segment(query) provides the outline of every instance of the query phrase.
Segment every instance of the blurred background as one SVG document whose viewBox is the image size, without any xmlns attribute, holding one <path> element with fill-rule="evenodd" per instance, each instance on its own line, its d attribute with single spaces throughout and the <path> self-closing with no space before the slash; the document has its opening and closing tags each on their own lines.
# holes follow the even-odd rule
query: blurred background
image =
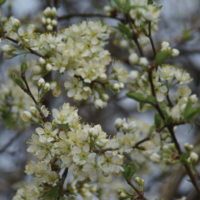
<svg viewBox="0 0 200 200">
<path fill-rule="evenodd" d="M 191 86 L 193 92 L 200 96 L 200 24 L 200 0 L 157 0 L 158 4 L 163 6 L 161 10 L 161 17 L 158 30 L 153 36 L 157 49 L 159 49 L 161 41 L 169 41 L 171 46 L 180 50 L 180 56 L 168 62 L 179 65 L 189 72 L 194 80 Z M 34 130 L 35 126 L 29 127 L 25 130 L 8 129 L 4 120 L 0 120 L 0 200 L 11 200 L 19 184 L 23 181 L 28 181 L 32 177 L 27 177 L 24 172 L 25 166 L 28 161 L 32 159 L 31 155 L 26 152 L 27 146 L 26 142 L 31 136 Z M 115 133 L 114 122 L 117 117 L 125 118 L 132 117 L 141 119 L 150 125 L 153 123 L 152 112 L 139 113 L 137 110 L 137 104 L 125 97 L 126 91 L 122 91 L 119 95 L 113 96 L 110 100 L 107 107 L 102 110 L 96 110 L 93 104 L 76 103 L 69 99 L 65 92 L 58 98 L 54 98 L 50 93 L 45 100 L 45 104 L 50 108 L 55 107 L 59 108 L 64 102 L 68 102 L 79 107 L 79 113 L 82 117 L 82 120 L 89 123 L 101 124 L 104 131 L 111 135 Z M 17 18 L 25 24 L 27 23 L 40 24 L 43 10 L 48 6 L 56 6 L 58 9 L 58 18 L 67 14 L 86 13 L 100 13 L 104 14 L 103 7 L 108 4 L 107 0 L 95 1 L 97 0 L 61 0 L 57 1 L 33 0 L 8 0 L 1 8 L 1 17 L 8 17 L 13 16 Z M 150 162 L 150 175 L 140 174 L 146 181 L 145 187 L 146 195 L 150 199 L 162 198 L 166 200 L 170 200 L 179 198 L 190 193 L 189 200 L 199 200 L 200 198 L 196 196 L 182 166 L 177 165 L 173 166 L 168 166 L 166 170 Z M 200 134 L 197 128 L 191 129 L 191 126 L 184 125 L 179 127 L 177 131 L 177 136 L 181 144 L 187 142 L 195 144 L 197 148 L 196 152 L 200 153 Z M 103 21 L 110 26 L 116 26 L 117 21 L 113 19 L 102 18 L 98 17 L 73 17 L 68 19 L 58 20 L 58 29 L 65 28 L 72 24 L 88 19 L 94 19 Z M 110 42 L 107 46 L 113 57 L 113 60 L 121 60 L 128 70 L 132 69 L 128 61 L 128 51 L 122 48 L 114 46 L 112 37 Z M 1 51 L 0 58 L 0 85 L 7 81 L 7 72 L 11 67 L 15 67 L 16 63 L 20 64 L 22 60 L 21 56 L 10 60 L 4 60 Z M 147 45 L 145 50 L 145 54 L 148 58 L 152 59 L 152 53 Z M 185 34 L 189 35 L 190 39 L 185 39 Z"/>
</svg>

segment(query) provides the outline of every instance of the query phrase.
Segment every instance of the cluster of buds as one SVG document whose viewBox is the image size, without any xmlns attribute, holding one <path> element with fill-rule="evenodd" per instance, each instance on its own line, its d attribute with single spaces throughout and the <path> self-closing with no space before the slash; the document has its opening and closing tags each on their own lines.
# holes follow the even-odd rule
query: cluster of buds
<svg viewBox="0 0 200 200">
<path fill-rule="evenodd" d="M 179 54 L 180 53 L 179 50 L 172 48 L 174 49 L 171 49 L 170 44 L 168 42 L 164 41 L 163 41 L 161 45 L 162 49 L 161 47 L 161 51 L 170 51 L 170 55 L 173 57 L 177 57 Z"/>
<path fill-rule="evenodd" d="M 4 45 L 1 47 L 3 54 L 4 52 L 4 58 L 9 59 L 10 59 L 16 56 L 17 54 L 13 52 L 15 51 L 19 50 L 18 49 L 11 45 Z"/>
<path fill-rule="evenodd" d="M 21 119 L 25 122 L 32 122 L 36 123 L 40 122 L 37 120 L 40 119 L 41 112 L 45 118 L 46 117 L 49 115 L 49 112 L 47 108 L 43 105 L 43 107 L 42 105 L 40 109 L 39 107 L 37 108 L 34 106 L 30 106 L 29 111 L 24 111 L 21 115 Z"/>
<path fill-rule="evenodd" d="M 107 5 L 108 6 L 104 6 L 104 10 L 107 16 L 112 16 L 113 11 L 114 11 L 112 7 Z"/>
<path fill-rule="evenodd" d="M 129 199 L 129 198 L 134 196 L 130 194 L 125 190 L 123 189 L 119 189 L 118 192 L 119 199 Z"/>
<path fill-rule="evenodd" d="M 112 85 L 112 89 L 117 93 L 118 93 L 124 88 L 124 84 L 122 83 L 116 83 Z"/>
<path fill-rule="evenodd" d="M 44 17 L 43 16 L 42 20 L 43 25 L 47 28 L 48 31 L 52 31 L 55 26 L 57 26 L 57 20 L 56 22 L 55 18 L 57 14 L 57 11 L 55 7 L 49 8 L 51 7 L 47 7 L 44 11 L 44 13 L 43 11 Z"/>
<path fill-rule="evenodd" d="M 50 84 L 45 82 L 46 81 L 42 78 L 39 79 L 37 84 L 38 84 L 39 89 L 43 89 L 43 90 L 45 93 L 49 91 L 50 89 Z"/>
<path fill-rule="evenodd" d="M 129 56 L 129 60 L 130 64 L 134 65 L 138 65 L 144 67 L 148 66 L 149 62 L 148 62 L 147 58 L 143 57 L 139 57 L 136 53 L 131 53 Z"/>
<path fill-rule="evenodd" d="M 194 147 L 192 144 L 185 143 L 184 146 L 185 150 L 187 151 L 189 155 L 187 160 L 189 164 L 190 163 L 194 165 L 198 162 L 199 158 L 198 154 L 193 151 L 192 151 Z"/>
</svg>

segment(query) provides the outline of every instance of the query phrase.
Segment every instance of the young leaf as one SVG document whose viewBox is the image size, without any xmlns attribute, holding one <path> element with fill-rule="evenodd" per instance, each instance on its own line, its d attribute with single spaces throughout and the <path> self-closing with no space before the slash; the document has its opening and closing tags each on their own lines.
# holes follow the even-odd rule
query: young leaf
<svg viewBox="0 0 200 200">
<path fill-rule="evenodd" d="M 171 53 L 172 52 L 165 50 L 167 51 L 161 51 L 157 53 L 155 60 L 158 65 L 162 65 L 169 56 Z"/>
<path fill-rule="evenodd" d="M 145 97 L 140 93 L 133 92 L 125 94 L 127 95 L 127 97 L 131 98 L 139 102 L 146 102 L 146 97 Z"/>
<path fill-rule="evenodd" d="M 0 0 L 0 6 L 6 2 L 6 0 Z"/>
<path fill-rule="evenodd" d="M 125 171 L 121 174 L 123 175 L 125 179 L 130 180 L 135 173 L 136 171 L 130 163 L 129 165 L 125 166 L 123 166 L 124 170 Z"/>
<path fill-rule="evenodd" d="M 154 105 L 158 102 L 157 101 L 155 97 L 151 95 L 149 95 L 148 97 L 147 95 L 146 102 L 148 102 Z"/>
<path fill-rule="evenodd" d="M 21 70 L 22 72 L 26 72 L 26 71 L 28 67 L 25 56 L 21 65 Z"/>
<path fill-rule="evenodd" d="M 130 1 L 128 0 L 126 0 L 124 6 L 123 11 L 124 13 L 128 13 L 130 9 Z"/>
<path fill-rule="evenodd" d="M 12 78 L 15 83 L 20 87 L 23 89 L 24 88 L 24 84 L 20 77 L 19 77 L 14 73 L 13 72 Z"/>
<path fill-rule="evenodd" d="M 160 113 L 156 113 L 154 119 L 154 123 L 156 127 L 156 128 L 160 128 L 162 123 L 162 120 L 159 114 Z"/>
<path fill-rule="evenodd" d="M 148 4 L 153 4 L 153 0 L 148 0 Z"/>
<path fill-rule="evenodd" d="M 132 35 L 131 31 L 123 24 L 121 23 L 120 22 L 116 28 L 122 33 L 126 35 L 128 39 L 132 39 Z"/>
<path fill-rule="evenodd" d="M 119 10 L 122 10 L 123 7 L 120 1 L 121 0 L 114 0 L 114 1 L 116 5 Z"/>
</svg>

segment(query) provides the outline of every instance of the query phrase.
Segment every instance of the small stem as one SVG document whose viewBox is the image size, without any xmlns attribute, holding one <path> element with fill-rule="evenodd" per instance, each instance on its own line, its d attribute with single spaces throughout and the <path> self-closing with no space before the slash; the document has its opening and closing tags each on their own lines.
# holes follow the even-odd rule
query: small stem
<svg viewBox="0 0 200 200">
<path fill-rule="evenodd" d="M 132 190 L 136 190 L 135 191 L 142 199 L 143 200 L 149 200 L 145 197 L 144 197 L 142 193 L 132 184 L 131 180 L 127 180 L 129 179 L 126 180 L 128 185 L 129 185 L 134 189 Z"/>
<path fill-rule="evenodd" d="M 26 92 L 31 98 L 35 104 L 36 106 L 40 107 L 39 103 L 38 103 L 32 93 L 28 84 L 25 76 L 25 72 L 21 72 L 21 77 L 25 84 L 26 88 L 25 87 L 24 92 Z M 43 121 L 46 121 L 44 114 L 40 111 L 39 112 L 41 117 Z"/>
<path fill-rule="evenodd" d="M 155 47 L 152 36 L 151 31 L 151 22 L 149 22 L 148 27 L 149 31 L 148 36 L 150 40 L 151 45 L 153 50 L 154 56 L 156 56 L 156 51 Z"/>
<path fill-rule="evenodd" d="M 96 13 L 98 14 L 92 13 L 73 13 L 75 14 L 70 14 L 58 17 L 57 19 L 59 20 L 63 20 L 72 18 L 77 17 L 94 17 L 107 18 L 114 19 L 119 21 L 123 21 L 125 19 L 110 16 L 102 15 L 104 14 L 100 14 Z"/>
</svg>

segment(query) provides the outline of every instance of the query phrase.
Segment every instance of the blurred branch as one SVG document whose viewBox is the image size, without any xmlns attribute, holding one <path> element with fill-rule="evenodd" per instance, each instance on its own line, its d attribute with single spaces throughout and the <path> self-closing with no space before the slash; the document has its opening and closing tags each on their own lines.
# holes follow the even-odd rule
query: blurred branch
<svg viewBox="0 0 200 200">
<path fill-rule="evenodd" d="M 17 140 L 21 133 L 21 131 L 20 131 L 16 133 L 13 138 L 11 138 L 9 142 L 3 147 L 0 149 L 0 154 L 5 152 L 7 149 L 9 147 Z"/>
<path fill-rule="evenodd" d="M 104 18 L 108 18 L 120 21 L 122 21 L 125 19 L 111 16 L 107 16 L 103 14 L 100 14 L 96 13 L 98 14 L 92 13 L 75 13 L 73 14 L 69 14 L 62 16 L 61 16 L 56 19 L 61 20 L 65 20 L 77 17 L 84 17 L 82 18 L 89 17 L 97 17 Z"/>
</svg>

